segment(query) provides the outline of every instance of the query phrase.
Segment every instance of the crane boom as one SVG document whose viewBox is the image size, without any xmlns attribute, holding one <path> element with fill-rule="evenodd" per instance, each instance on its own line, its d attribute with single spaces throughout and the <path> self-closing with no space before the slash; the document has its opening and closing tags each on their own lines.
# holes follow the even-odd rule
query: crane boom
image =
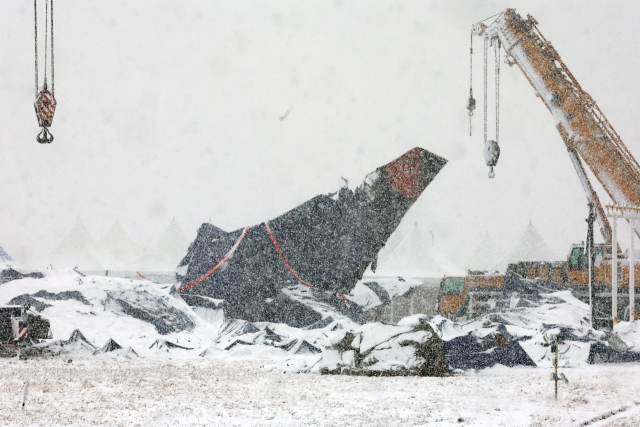
<svg viewBox="0 0 640 427">
<path fill-rule="evenodd" d="M 611 244 L 611 229 L 601 204 L 584 171 L 581 160 L 588 166 L 615 204 L 639 206 L 640 198 L 640 166 L 590 95 L 583 90 L 550 42 L 546 40 L 537 28 L 537 21 L 529 15 L 524 19 L 512 9 L 507 9 L 490 25 L 479 23 L 472 27 L 473 34 L 492 40 L 498 39 L 504 48 L 510 65 L 517 64 L 552 115 L 557 129 L 565 143 L 589 201 L 595 204 L 598 211 L 598 220 L 602 234 L 607 244 Z M 631 219 L 630 224 L 640 237 L 640 221 Z"/>
</svg>

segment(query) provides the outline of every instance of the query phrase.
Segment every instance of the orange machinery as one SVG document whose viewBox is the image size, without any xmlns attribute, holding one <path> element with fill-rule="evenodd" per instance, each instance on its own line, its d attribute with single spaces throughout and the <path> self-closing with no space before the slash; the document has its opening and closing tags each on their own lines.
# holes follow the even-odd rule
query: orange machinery
<svg viewBox="0 0 640 427">
<path fill-rule="evenodd" d="M 438 300 L 438 311 L 445 316 L 456 319 L 477 317 L 493 307 L 495 299 L 501 297 L 504 275 L 500 274 L 485 274 L 478 272 L 467 276 L 451 277 L 444 277 L 441 282 Z M 567 261 L 547 262 L 521 262 L 508 265 L 508 269 L 518 274 L 524 278 L 533 279 L 537 278 L 565 286 L 573 290 L 574 295 L 585 302 L 589 301 L 588 287 L 589 281 L 588 263 L 583 244 L 573 244 L 570 249 Z M 611 246 L 598 243 L 595 247 L 596 261 L 594 265 L 594 285 L 598 298 L 610 299 L 612 279 Z M 617 270 L 618 286 L 622 291 L 617 297 L 625 300 L 630 281 L 629 260 L 621 259 Z M 629 315 L 624 310 L 627 305 L 620 305 L 619 319 Z M 634 273 L 636 278 L 640 278 L 640 264 L 634 264 Z M 603 302 L 598 302 L 598 309 L 603 312 L 610 306 L 610 302 L 603 307 Z"/>
<path fill-rule="evenodd" d="M 438 312 L 450 318 L 455 319 L 463 317 L 468 318 L 472 318 L 482 314 L 493 306 L 493 301 L 502 295 L 502 288 L 504 275 L 469 275 L 462 277 L 445 277 L 441 280 L 438 302 Z"/>
</svg>

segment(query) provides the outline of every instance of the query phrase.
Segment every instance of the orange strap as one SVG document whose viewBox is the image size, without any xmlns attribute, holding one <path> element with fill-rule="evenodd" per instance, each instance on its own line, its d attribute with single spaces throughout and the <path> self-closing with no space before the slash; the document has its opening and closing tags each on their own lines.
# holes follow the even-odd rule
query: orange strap
<svg viewBox="0 0 640 427">
<path fill-rule="evenodd" d="M 147 280 L 143 275 L 138 272 L 136 272 L 139 276 L 145 280 Z"/>
<path fill-rule="evenodd" d="M 241 235 L 228 253 L 213 267 L 202 276 L 201 277 L 186 285 L 179 288 L 178 287 L 178 291 L 185 291 L 194 287 L 201 283 L 210 276 L 224 264 L 235 252 L 246 235 L 250 227 L 246 226 Z"/>
<path fill-rule="evenodd" d="M 318 288 L 308 283 L 301 278 L 292 268 L 284 257 L 276 241 L 268 222 L 264 222 L 269 236 L 274 246 L 280 257 L 285 265 L 294 276 L 303 284 L 309 287 L 317 289 Z"/>
<path fill-rule="evenodd" d="M 317 287 L 310 284 L 303 280 L 293 269 L 284 257 L 277 243 L 270 226 L 268 222 L 269 221 L 265 221 L 265 226 L 269 236 L 277 252 L 285 265 L 294 276 L 303 284 L 311 288 L 318 289 Z M 348 300 L 342 293 L 337 295 L 343 299 L 348 309 L 350 309 L 350 305 Z"/>
<path fill-rule="evenodd" d="M 344 296 L 345 295 L 341 293 L 337 295 L 344 300 L 345 304 L 346 305 L 348 309 L 350 309 L 350 305 L 348 299 Z"/>
</svg>

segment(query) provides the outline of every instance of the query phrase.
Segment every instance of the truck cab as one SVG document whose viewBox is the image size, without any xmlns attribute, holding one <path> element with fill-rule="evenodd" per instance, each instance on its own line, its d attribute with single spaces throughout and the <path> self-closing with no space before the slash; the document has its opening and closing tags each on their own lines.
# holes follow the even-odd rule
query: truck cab
<svg viewBox="0 0 640 427">
<path fill-rule="evenodd" d="M 500 297 L 502 293 L 502 285 L 504 276 L 499 274 L 487 274 L 483 272 L 472 272 L 476 274 L 473 274 L 461 277 L 445 277 L 441 280 L 438 305 L 438 312 L 444 316 L 453 320 L 465 320 L 479 316 L 495 306 L 496 299 Z"/>
<path fill-rule="evenodd" d="M 568 257 L 568 282 L 566 285 L 573 288 L 579 288 L 582 286 L 588 286 L 589 280 L 588 261 L 588 257 L 584 252 L 584 244 L 574 244 L 571 247 Z M 612 250 L 610 245 L 602 244 L 596 244 L 594 247 L 595 260 L 594 265 L 594 283 L 600 287 L 605 286 L 610 288 L 612 284 Z M 626 254 L 619 253 L 618 256 L 617 280 L 618 288 L 628 288 L 630 280 L 630 261 Z M 634 264 L 634 274 L 636 283 L 640 283 L 640 260 L 636 260 Z"/>
<path fill-rule="evenodd" d="M 585 244 L 572 244 L 567 258 L 568 268 L 567 286 L 572 286 L 589 284 L 589 265 L 588 254 L 585 253 Z M 612 250 L 610 245 L 602 244 L 594 244 L 594 251 L 595 258 L 594 269 L 595 283 L 611 285 L 611 270 L 610 266 Z M 609 274 L 607 279 L 607 270 Z"/>
</svg>

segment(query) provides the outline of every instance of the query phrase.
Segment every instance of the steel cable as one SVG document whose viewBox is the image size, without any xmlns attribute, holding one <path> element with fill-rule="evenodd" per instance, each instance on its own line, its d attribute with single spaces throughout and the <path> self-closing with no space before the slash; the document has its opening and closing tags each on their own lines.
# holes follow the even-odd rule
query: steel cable
<svg viewBox="0 0 640 427">
<path fill-rule="evenodd" d="M 496 143 L 498 143 L 499 137 L 499 95 L 500 73 L 500 40 L 496 39 L 494 47 L 495 57 L 495 82 L 496 88 L 495 86 L 496 98 Z"/>
<path fill-rule="evenodd" d="M 47 59 L 48 37 L 48 0 L 47 0 L 45 4 L 45 54 L 44 61 L 45 59 L 44 66 L 44 86 L 46 90 L 47 84 Z"/>
<path fill-rule="evenodd" d="M 470 137 L 472 134 L 472 119 L 473 111 L 471 107 L 471 103 L 473 99 L 473 92 L 472 88 L 473 76 L 472 66 L 473 52 L 473 30 L 470 35 L 470 88 L 469 109 L 470 131 Z"/>
<path fill-rule="evenodd" d="M 37 96 L 39 92 L 38 89 L 38 60 L 37 37 L 37 0 L 34 0 L 34 16 L 35 38 L 35 94 L 37 98 Z"/>
<path fill-rule="evenodd" d="M 51 23 L 50 21 L 51 28 L 51 59 L 52 65 L 51 63 L 52 83 L 52 94 L 55 95 L 54 86 L 54 48 L 53 19 L 53 0 L 50 0 L 51 2 L 50 6 L 51 10 Z"/>
<path fill-rule="evenodd" d="M 487 66 L 488 68 L 487 62 L 488 64 L 487 55 L 488 45 L 488 41 L 485 37 L 484 42 L 484 141 L 486 146 L 487 140 L 487 81 L 488 71 Z"/>
</svg>

